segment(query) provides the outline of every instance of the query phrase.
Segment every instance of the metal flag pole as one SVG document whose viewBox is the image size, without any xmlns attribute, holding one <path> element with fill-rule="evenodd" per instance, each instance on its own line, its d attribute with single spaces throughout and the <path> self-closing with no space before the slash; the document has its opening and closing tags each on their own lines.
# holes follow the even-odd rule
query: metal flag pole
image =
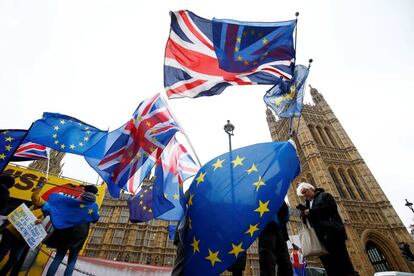
<svg viewBox="0 0 414 276">
<path fill-rule="evenodd" d="M 296 63 L 296 59 L 297 43 L 297 36 L 298 24 L 298 20 L 299 12 L 296 12 L 295 14 L 296 18 L 296 22 L 295 35 L 295 61 Z"/>
<path fill-rule="evenodd" d="M 301 113 L 298 119 L 298 122 L 296 130 L 296 134 L 298 133 L 300 122 L 302 115 Z M 313 62 L 313 59 L 312 58 L 308 60 L 309 62 L 308 66 L 308 70 L 310 70 L 312 62 Z M 304 90 L 305 89 L 304 93 L 305 95 L 306 88 L 305 86 Z"/>
<path fill-rule="evenodd" d="M 167 107 L 173 118 L 177 123 L 181 130 L 181 131 L 186 138 L 197 160 L 199 166 L 201 167 L 202 165 L 194 148 L 188 136 L 184 130 L 181 124 L 177 119 L 175 115 L 169 106 L 164 98 L 163 98 L 160 93 L 159 95 L 161 99 L 165 104 Z"/>
</svg>

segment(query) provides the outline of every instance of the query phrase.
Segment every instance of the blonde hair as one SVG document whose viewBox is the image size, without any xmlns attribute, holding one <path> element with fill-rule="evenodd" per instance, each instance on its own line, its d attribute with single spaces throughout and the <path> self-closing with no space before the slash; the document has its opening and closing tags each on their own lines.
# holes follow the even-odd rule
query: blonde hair
<svg viewBox="0 0 414 276">
<path fill-rule="evenodd" d="M 301 182 L 301 184 L 300 182 L 297 188 L 297 192 L 296 190 L 298 196 L 303 196 L 302 190 L 305 189 L 310 189 L 315 190 L 315 187 L 314 186 L 310 184 L 305 182 Z"/>
</svg>

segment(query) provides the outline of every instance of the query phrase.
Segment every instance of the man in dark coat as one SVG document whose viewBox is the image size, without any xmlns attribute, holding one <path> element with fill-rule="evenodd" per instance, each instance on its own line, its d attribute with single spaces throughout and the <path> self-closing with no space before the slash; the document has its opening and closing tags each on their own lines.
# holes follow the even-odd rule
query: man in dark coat
<svg viewBox="0 0 414 276">
<path fill-rule="evenodd" d="M 303 182 L 298 185 L 297 194 L 306 198 L 305 205 L 300 205 L 296 207 L 302 211 L 302 218 L 304 221 L 308 220 L 310 224 L 314 229 L 319 240 L 327 250 L 329 254 L 319 257 L 329 275 L 340 276 L 356 275 L 346 247 L 345 241 L 347 237 L 343 223 L 338 211 L 336 202 L 332 195 L 319 188 L 315 189 L 311 184 Z"/>
</svg>

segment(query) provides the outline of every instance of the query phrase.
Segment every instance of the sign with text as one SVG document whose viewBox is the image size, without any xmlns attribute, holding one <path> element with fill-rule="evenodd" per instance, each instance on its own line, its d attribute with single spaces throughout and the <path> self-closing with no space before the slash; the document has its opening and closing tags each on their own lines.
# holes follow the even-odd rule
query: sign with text
<svg viewBox="0 0 414 276">
<path fill-rule="evenodd" d="M 8 219 L 13 226 L 17 229 L 31 249 L 35 249 L 46 236 L 47 234 L 45 230 L 41 224 L 35 225 L 36 218 L 26 205 L 23 203 L 12 212 L 8 215 Z"/>
</svg>

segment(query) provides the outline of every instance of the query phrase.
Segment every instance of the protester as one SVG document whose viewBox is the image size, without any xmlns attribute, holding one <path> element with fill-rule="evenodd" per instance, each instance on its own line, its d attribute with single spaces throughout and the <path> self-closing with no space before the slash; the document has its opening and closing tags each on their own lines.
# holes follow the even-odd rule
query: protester
<svg viewBox="0 0 414 276">
<path fill-rule="evenodd" d="M 8 210 L 7 206 L 10 199 L 10 193 L 9 189 L 14 186 L 15 182 L 15 180 L 12 176 L 6 175 L 0 175 L 0 215 L 4 216 L 8 215 Z"/>
<path fill-rule="evenodd" d="M 259 253 L 260 275 L 263 276 L 275 276 L 275 267 L 277 263 L 277 275 L 286 275 L 284 276 L 294 275 L 286 242 L 289 238 L 286 225 L 289 219 L 289 209 L 287 204 L 284 202 L 271 221 L 265 228 L 259 237 Z"/>
<path fill-rule="evenodd" d="M 56 254 L 47 272 L 46 276 L 53 276 L 69 250 L 68 262 L 63 276 L 71 276 L 74 270 L 78 255 L 86 240 L 89 232 L 90 223 L 98 221 L 99 217 L 96 201 L 96 194 L 98 191 L 97 186 L 89 185 L 84 187 L 84 191 L 79 197 L 75 199 L 59 195 L 52 194 L 49 198 L 48 203 L 52 223 L 55 230 L 51 236 L 45 242 L 46 245 L 57 250 Z"/>
<path fill-rule="evenodd" d="M 0 271 L 0 275 L 5 275 L 11 270 L 10 276 L 17 275 L 19 271 L 20 267 L 18 264 L 20 259 L 25 257 L 24 252 L 27 252 L 28 246 L 24 239 L 14 226 L 12 224 L 8 223 L 7 227 L 3 231 L 2 239 L 0 243 L 0 263 L 9 251 L 9 256 L 8 260 L 5 264 Z M 44 216 L 41 208 L 45 202 L 40 196 L 40 192 L 43 186 L 43 185 L 37 187 L 33 192 L 31 197 L 33 205 L 30 209 L 34 215 L 38 220 L 34 223 L 40 224 Z"/>
<path fill-rule="evenodd" d="M 328 275 L 341 276 L 356 275 L 346 247 L 345 241 L 347 237 L 343 223 L 338 211 L 336 202 L 332 195 L 319 188 L 315 189 L 315 187 L 308 183 L 302 181 L 297 188 L 297 195 L 306 197 L 305 205 L 301 204 L 297 207 L 301 212 L 301 216 L 305 224 L 306 220 L 308 220 L 311 227 L 313 227 L 319 240 L 329 253 L 326 255 L 319 257 Z"/>
<path fill-rule="evenodd" d="M 304 257 L 300 251 L 299 247 L 295 244 L 292 244 L 293 249 L 291 254 L 290 256 L 290 260 L 292 264 L 293 268 L 293 276 L 306 276 L 305 268 L 306 266 L 306 262 Z"/>
</svg>

